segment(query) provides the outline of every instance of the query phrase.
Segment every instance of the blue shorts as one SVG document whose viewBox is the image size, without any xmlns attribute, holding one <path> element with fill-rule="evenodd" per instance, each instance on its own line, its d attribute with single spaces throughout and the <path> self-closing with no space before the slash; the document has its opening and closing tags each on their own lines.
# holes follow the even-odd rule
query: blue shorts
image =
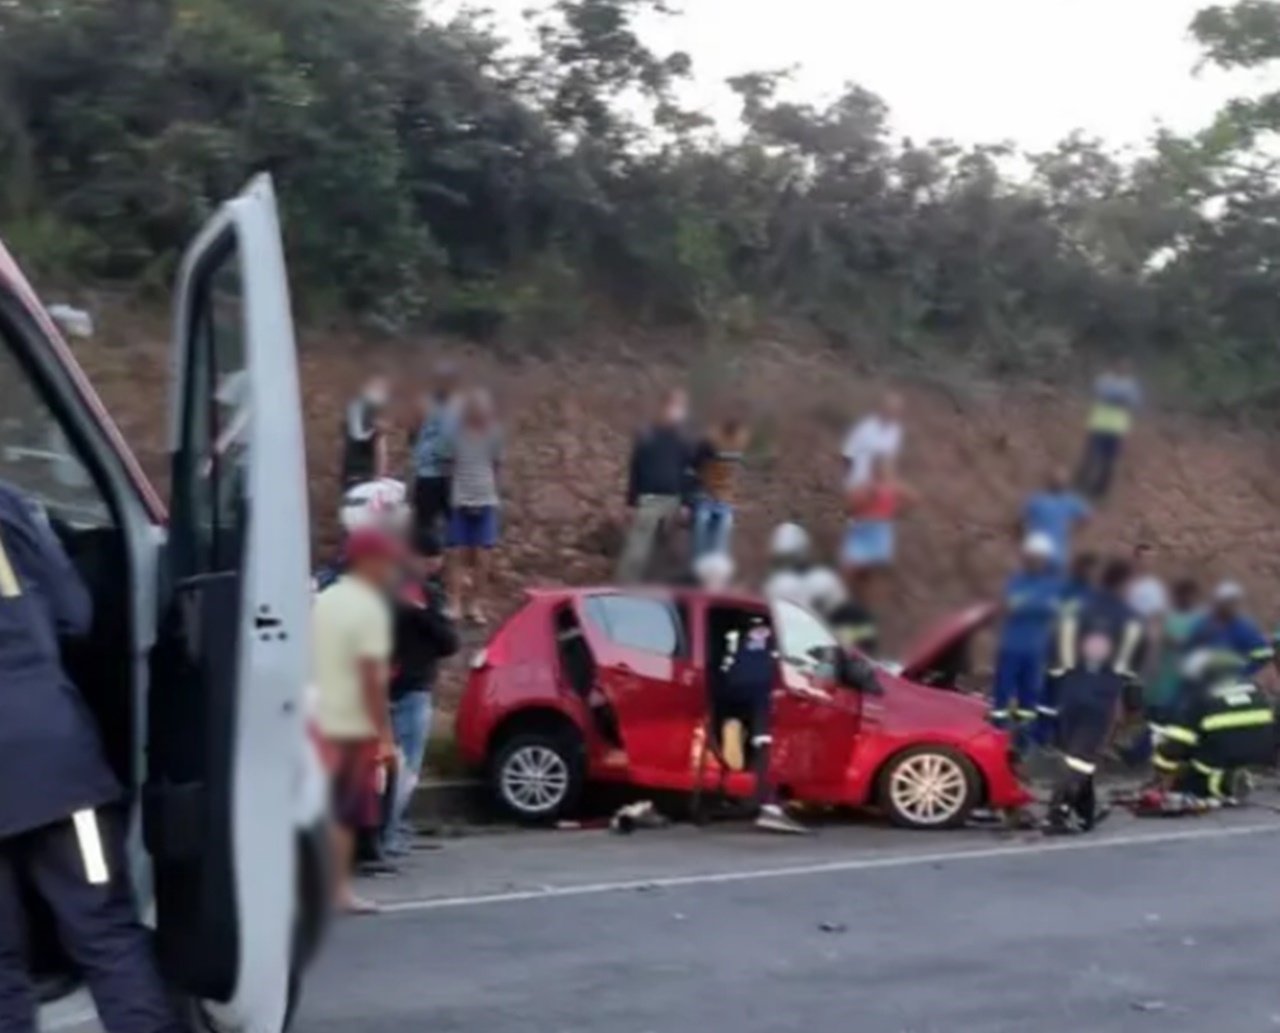
<svg viewBox="0 0 1280 1033">
<path fill-rule="evenodd" d="M 842 559 L 845 564 L 854 567 L 866 567 L 887 566 L 893 562 L 895 550 L 895 526 L 892 521 L 882 520 L 851 521 L 846 532 L 842 548 Z"/>
<path fill-rule="evenodd" d="M 453 548 L 488 549 L 495 547 L 498 540 L 498 506 L 482 506 L 480 507 L 456 507 L 450 513 L 448 527 L 448 545 Z"/>
</svg>

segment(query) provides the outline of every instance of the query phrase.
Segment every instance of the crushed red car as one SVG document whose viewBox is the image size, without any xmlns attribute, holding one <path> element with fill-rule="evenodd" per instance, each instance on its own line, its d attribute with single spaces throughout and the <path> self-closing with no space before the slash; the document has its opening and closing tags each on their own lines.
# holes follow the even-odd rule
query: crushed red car
<svg viewBox="0 0 1280 1033">
<path fill-rule="evenodd" d="M 836 637 L 818 617 L 800 606 L 741 595 L 713 595 L 692 589 L 536 589 L 474 658 L 456 724 L 465 762 L 486 772 L 498 802 L 523 821 L 547 821 L 572 814 L 588 783 L 612 783 L 654 790 L 694 791 L 697 786 L 747 798 L 755 781 L 749 770 L 725 770 L 719 759 L 707 764 L 710 702 L 728 633 L 763 618 L 772 622 L 782 654 L 774 697 L 772 776 L 787 797 L 812 804 L 877 808 L 898 825 L 926 829 L 957 827 L 975 807 L 1015 807 L 1029 799 L 1014 770 L 1009 737 L 986 722 L 984 702 L 938 686 L 965 656 L 968 638 L 990 620 L 990 608 L 972 607 L 924 637 L 899 674 L 868 662 L 831 664 L 828 658 L 841 655 Z M 837 675 L 837 671 L 875 670 L 875 679 Z"/>
</svg>

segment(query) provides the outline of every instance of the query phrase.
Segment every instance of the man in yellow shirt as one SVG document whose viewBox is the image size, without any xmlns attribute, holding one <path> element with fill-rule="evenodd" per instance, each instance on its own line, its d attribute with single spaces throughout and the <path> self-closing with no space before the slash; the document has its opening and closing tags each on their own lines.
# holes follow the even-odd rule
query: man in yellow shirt
<svg viewBox="0 0 1280 1033">
<path fill-rule="evenodd" d="M 350 535 L 345 545 L 346 573 L 318 595 L 314 609 L 314 671 L 318 726 L 332 780 L 337 904 L 345 911 L 365 912 L 375 908 L 354 894 L 350 882 L 356 832 L 378 825 L 379 781 L 395 753 L 388 704 L 389 663 L 392 649 L 392 612 L 388 594 L 398 577 L 404 547 L 396 537 L 380 529 L 362 529 Z"/>
</svg>

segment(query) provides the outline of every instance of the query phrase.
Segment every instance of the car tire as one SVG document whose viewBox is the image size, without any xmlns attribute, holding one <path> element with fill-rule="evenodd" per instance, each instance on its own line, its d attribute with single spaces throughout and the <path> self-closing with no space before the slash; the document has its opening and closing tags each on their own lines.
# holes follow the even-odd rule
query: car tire
<svg viewBox="0 0 1280 1033">
<path fill-rule="evenodd" d="M 582 796 L 585 778 L 582 744 L 576 735 L 568 731 L 547 729 L 518 732 L 506 740 L 496 752 L 490 767 L 490 783 L 495 796 L 502 808 L 522 823 L 535 825 L 551 823 L 574 813 Z"/>
<path fill-rule="evenodd" d="M 981 782 L 977 770 L 968 757 L 953 749 L 940 746 L 921 746 L 906 750 L 892 758 L 880 772 L 877 787 L 877 801 L 894 824 L 900 827 L 917 830 L 933 830 L 954 828 L 963 824 L 981 797 Z"/>
</svg>

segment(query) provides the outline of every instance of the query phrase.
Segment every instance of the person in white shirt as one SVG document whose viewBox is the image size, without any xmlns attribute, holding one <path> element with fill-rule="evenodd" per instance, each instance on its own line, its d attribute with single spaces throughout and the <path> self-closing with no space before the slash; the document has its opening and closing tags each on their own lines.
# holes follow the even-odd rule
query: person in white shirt
<svg viewBox="0 0 1280 1033">
<path fill-rule="evenodd" d="M 901 395 L 889 392 L 875 410 L 864 417 L 851 429 L 844 443 L 843 454 L 847 487 L 857 487 L 869 482 L 876 460 L 884 460 L 889 467 L 895 467 L 902 446 L 903 432 L 901 418 L 904 406 Z"/>
<path fill-rule="evenodd" d="M 1133 557 L 1133 576 L 1126 589 L 1126 601 L 1139 617 L 1147 622 L 1162 617 L 1169 608 L 1168 592 L 1164 581 L 1153 570 L 1154 547 L 1147 543 L 1140 543 L 1135 547 Z"/>
</svg>

